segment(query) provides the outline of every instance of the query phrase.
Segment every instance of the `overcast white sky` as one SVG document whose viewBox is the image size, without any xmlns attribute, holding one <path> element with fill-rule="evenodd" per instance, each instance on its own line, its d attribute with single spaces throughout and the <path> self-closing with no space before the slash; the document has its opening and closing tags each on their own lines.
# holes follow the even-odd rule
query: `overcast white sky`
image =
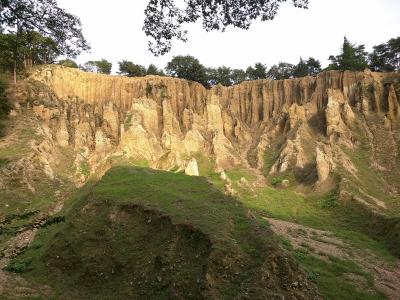
<svg viewBox="0 0 400 300">
<path fill-rule="evenodd" d="M 224 33 L 216 32 L 208 33 L 202 30 L 201 24 L 194 24 L 188 27 L 189 31 L 187 43 L 175 42 L 171 53 L 161 57 L 155 57 L 148 51 L 147 38 L 142 31 L 144 12 L 148 0 L 57 0 L 60 6 L 81 18 L 84 34 L 92 47 L 91 53 L 82 54 L 78 59 L 79 63 L 104 58 L 114 63 L 114 73 L 117 69 L 117 62 L 126 59 L 144 65 L 151 63 L 163 68 L 173 56 L 190 54 L 196 57 L 205 65 L 214 67 L 224 65 L 232 67 L 244 68 L 257 62 L 261 62 L 270 66 L 281 61 L 297 63 L 300 57 L 307 58 L 312 55 L 326 65 L 329 55 L 338 53 L 345 34 L 353 42 L 366 45 L 368 52 L 374 45 L 384 42 L 393 37 L 400 36 L 400 0 L 309 0 L 309 10 L 297 9 L 288 4 L 283 4 L 275 20 L 266 22 L 255 22 L 248 31 L 229 29 Z"/>
</svg>

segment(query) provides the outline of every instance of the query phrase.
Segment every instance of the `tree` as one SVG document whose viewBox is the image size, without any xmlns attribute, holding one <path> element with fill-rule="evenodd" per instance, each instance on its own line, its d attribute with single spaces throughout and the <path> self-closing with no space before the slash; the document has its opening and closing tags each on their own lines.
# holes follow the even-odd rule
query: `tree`
<svg viewBox="0 0 400 300">
<path fill-rule="evenodd" d="M 267 77 L 271 79 L 277 80 L 288 79 L 293 77 L 294 67 L 291 63 L 281 62 L 277 65 L 273 65 L 267 73 Z"/>
<path fill-rule="evenodd" d="M 208 80 L 211 85 L 215 85 L 220 84 L 224 86 L 231 86 L 233 83 L 232 75 L 232 71 L 229 67 L 223 66 L 215 69 L 211 68 L 207 70 L 208 76 Z"/>
<path fill-rule="evenodd" d="M 99 61 L 95 61 L 96 67 L 97 69 L 97 73 L 108 74 L 110 74 L 112 69 L 112 63 L 107 61 L 108 60 L 102 59 Z"/>
<path fill-rule="evenodd" d="M 293 77 L 304 77 L 308 75 L 308 67 L 307 62 L 305 62 L 301 57 L 300 60 L 298 64 L 294 67 L 293 72 Z"/>
<path fill-rule="evenodd" d="M 70 59 L 63 59 L 65 60 L 61 60 L 57 63 L 65 67 L 74 68 L 78 68 L 78 66 L 76 62 Z"/>
<path fill-rule="evenodd" d="M 9 71 L 13 70 L 14 63 L 12 58 L 13 56 L 13 51 L 15 43 L 15 36 L 10 34 L 6 34 L 0 33 L 0 71 L 3 72 Z"/>
<path fill-rule="evenodd" d="M 118 74 L 130 77 L 141 77 L 146 76 L 146 69 L 145 67 L 141 65 L 135 64 L 132 62 L 131 61 L 123 60 L 124 61 L 118 63 L 119 65 L 119 70 Z"/>
<path fill-rule="evenodd" d="M 382 71 L 380 72 L 389 71 L 393 71 L 394 67 L 389 63 L 389 52 L 388 45 L 386 44 L 381 44 L 373 47 L 373 52 L 369 54 L 368 58 L 369 64 L 370 69 L 374 71 Z"/>
<path fill-rule="evenodd" d="M 5 118 L 9 113 L 11 109 L 11 107 L 10 103 L 9 103 L 5 93 L 5 84 L 1 79 L 0 82 L 0 120 Z M 0 130 L 2 129 L 1 123 L 0 125 Z M 0 136 L 1 136 L 1 132 L 0 131 Z"/>
<path fill-rule="evenodd" d="M 175 0 L 149 0 L 148 4 L 145 10 L 145 18 L 143 30 L 149 38 L 149 50 L 155 55 L 162 55 L 170 51 L 172 45 L 171 40 L 176 39 L 187 42 L 186 31 L 182 29 L 182 25 L 195 22 L 201 20 L 204 29 L 208 32 L 214 30 L 219 30 L 223 31 L 230 26 L 247 30 L 253 21 L 257 19 L 264 21 L 271 20 L 276 16 L 281 4 L 288 0 L 254 0 L 250 1 L 240 0 L 236 1 L 228 0 L 207 1 L 201 0 L 187 0 L 183 2 L 184 7 L 179 7 L 175 4 Z M 300 8 L 308 8 L 308 0 L 291 0 L 294 6 Z"/>
<path fill-rule="evenodd" d="M 368 66 L 366 60 L 367 52 L 365 52 L 365 46 L 361 45 L 357 46 L 356 44 L 352 44 L 345 36 L 342 48 L 341 54 L 335 56 L 331 55 L 328 59 L 332 62 L 328 67 L 328 69 L 333 70 L 348 70 L 359 71 L 363 70 Z"/>
<path fill-rule="evenodd" d="M 34 65 L 41 64 L 49 64 L 53 63 L 59 54 L 58 48 L 54 41 L 45 37 L 39 33 L 34 31 L 22 32 L 17 40 L 16 34 L 4 34 L 0 33 L 0 61 L 3 71 L 11 71 L 15 69 L 20 70 L 30 68 Z M 16 42 L 19 49 L 16 64 L 15 61 L 15 57 L 14 53 Z"/>
<path fill-rule="evenodd" d="M 308 75 L 312 76 L 316 76 L 318 74 L 322 71 L 321 64 L 320 62 L 312 57 L 310 57 L 307 62 L 308 71 Z"/>
<path fill-rule="evenodd" d="M 199 82 L 200 83 L 207 87 L 209 87 L 207 72 L 206 68 L 200 63 L 198 59 L 197 59 L 192 56 L 175 56 L 167 65 L 166 70 L 167 74 L 171 76 L 185 79 Z"/>
<path fill-rule="evenodd" d="M 395 70 L 400 71 L 400 37 L 396 37 L 398 38 L 393 38 L 388 41 L 389 51 L 389 60 L 390 64 L 394 67 Z"/>
<path fill-rule="evenodd" d="M 241 69 L 233 69 L 231 73 L 232 84 L 237 84 L 242 82 L 246 80 L 247 79 L 245 71 Z"/>
<path fill-rule="evenodd" d="M 251 80 L 263 79 L 267 78 L 267 68 L 264 64 L 260 63 L 256 63 L 253 68 L 252 66 L 251 66 L 247 68 L 246 73 L 248 79 Z"/>
<path fill-rule="evenodd" d="M 165 76 L 164 72 L 160 68 L 160 71 L 154 64 L 150 64 L 147 69 L 146 74 L 147 75 L 152 75 Z"/>
<path fill-rule="evenodd" d="M 58 47 L 54 41 L 50 38 L 46 37 L 39 33 L 34 31 L 30 31 L 22 33 L 20 38 L 21 46 L 19 47 L 23 62 L 23 68 L 26 69 L 30 68 L 34 65 L 43 64 L 49 64 L 54 63 L 56 59 L 59 55 L 59 51 Z"/>
<path fill-rule="evenodd" d="M 400 37 L 391 39 L 386 43 L 380 44 L 373 47 L 373 52 L 369 54 L 368 59 L 370 68 L 375 71 L 391 71 L 400 70 Z"/>
<path fill-rule="evenodd" d="M 319 61 L 311 57 L 306 61 L 301 58 L 300 59 L 299 63 L 295 66 L 294 65 L 293 73 L 293 77 L 294 77 L 314 76 L 321 72 L 321 65 Z"/>
<path fill-rule="evenodd" d="M 0 0 L 0 28 L 7 32 L 15 35 L 13 51 L 14 75 L 14 80 L 16 83 L 17 66 L 21 58 L 20 51 L 20 42 L 24 35 L 33 32 L 39 33 L 45 38 L 52 40 L 57 47 L 59 55 L 65 55 L 70 57 L 74 57 L 82 51 L 89 50 L 89 46 L 82 33 L 80 19 L 57 6 L 56 0 Z"/>
</svg>

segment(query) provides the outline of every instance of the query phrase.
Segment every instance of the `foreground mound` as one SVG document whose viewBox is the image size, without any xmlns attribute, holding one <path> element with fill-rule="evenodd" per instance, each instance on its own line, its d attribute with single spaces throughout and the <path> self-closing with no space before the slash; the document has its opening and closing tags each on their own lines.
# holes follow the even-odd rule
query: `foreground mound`
<svg viewBox="0 0 400 300">
<path fill-rule="evenodd" d="M 235 199 L 223 195 L 203 178 L 189 177 L 181 174 L 130 167 L 116 167 L 107 172 L 103 179 L 92 187 L 87 187 L 71 203 L 65 214 L 66 221 L 42 229 L 33 245 L 16 260 L 28 262 L 30 271 L 26 273 L 27 279 L 50 286 L 53 297 L 75 298 L 194 299 L 210 298 L 215 299 L 310 299 L 319 298 L 317 293 L 294 263 L 277 245 L 268 227 L 241 206 Z"/>
</svg>

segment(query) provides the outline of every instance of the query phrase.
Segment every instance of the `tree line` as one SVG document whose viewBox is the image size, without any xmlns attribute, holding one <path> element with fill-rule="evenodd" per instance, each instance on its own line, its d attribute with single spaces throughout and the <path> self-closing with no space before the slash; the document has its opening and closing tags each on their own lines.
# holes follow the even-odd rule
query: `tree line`
<svg viewBox="0 0 400 300">
<path fill-rule="evenodd" d="M 58 62 L 66 66 L 75 67 L 92 72 L 111 74 L 112 64 L 105 59 L 89 61 L 82 66 L 78 66 L 72 59 L 82 52 L 90 50 L 90 46 L 83 35 L 79 18 L 60 8 L 55 0 L 0 0 L 0 71 L 13 71 L 15 81 L 18 72 L 23 72 L 35 65 L 55 63 L 61 57 L 68 57 Z M 245 69 L 235 69 L 224 66 L 216 68 L 207 68 L 192 56 L 177 56 L 172 59 L 164 70 L 160 70 L 153 63 L 146 67 L 127 60 L 118 63 L 119 74 L 129 76 L 166 75 L 183 78 L 199 82 L 207 86 L 218 84 L 229 86 L 243 81 L 268 78 L 273 79 L 283 79 L 307 76 L 313 76 L 324 70 L 362 70 L 368 67 L 374 71 L 400 71 L 400 37 L 391 39 L 385 43 L 374 46 L 371 53 L 366 53 L 364 45 L 357 45 L 344 38 L 340 54 L 329 56 L 330 64 L 325 69 L 321 69 L 321 63 L 314 58 L 302 59 L 296 64 L 281 62 L 268 68 L 262 63 L 258 63 Z M 234 15 L 238 22 L 237 26 L 246 28 L 250 23 L 240 23 L 239 21 L 247 20 L 245 8 L 241 17 Z M 254 12 L 258 17 L 269 10 L 259 2 Z M 145 11 L 146 18 L 151 18 L 158 10 Z M 196 14 L 196 19 L 202 16 Z M 160 18 L 164 14 L 160 11 Z"/>
<path fill-rule="evenodd" d="M 308 76 L 315 76 L 322 71 L 337 70 L 344 70 L 361 71 L 368 67 L 374 71 L 383 72 L 400 71 L 400 37 L 391 39 L 387 42 L 373 47 L 372 53 L 366 53 L 364 45 L 357 45 L 352 43 L 345 37 L 341 48 L 341 52 L 337 55 L 331 55 L 329 58 L 330 63 L 326 68 L 322 69 L 320 61 L 312 57 L 305 59 L 301 58 L 297 64 L 292 64 L 285 62 L 281 62 L 268 68 L 266 65 L 259 62 L 245 69 L 236 69 L 223 66 L 216 68 L 207 68 L 196 58 L 190 55 L 184 56 L 175 56 L 166 66 L 165 71 L 157 68 L 154 64 L 150 64 L 148 67 L 125 60 L 118 63 L 119 70 L 118 74 L 131 77 L 151 75 L 170 76 L 198 82 L 207 87 L 219 84 L 226 86 L 230 86 L 247 80 L 268 79 L 278 80 Z M 111 70 L 111 63 L 103 59 L 102 61 L 88 62 L 83 66 L 79 66 L 72 61 L 61 61 L 60 63 L 68 66 L 79 67 L 84 70 L 101 73 L 110 74 Z"/>
<path fill-rule="evenodd" d="M 107 74 L 111 74 L 113 64 L 105 59 L 88 61 L 83 65 L 77 65 L 72 59 L 83 51 L 87 51 L 91 48 L 83 36 L 79 18 L 58 7 L 55 0 L 0 0 L 0 71 L 10 71 L 14 73 L 15 81 L 17 72 L 22 72 L 36 65 L 58 63 L 65 66 L 79 68 L 86 71 Z M 245 69 L 237 69 L 224 66 L 213 68 L 206 67 L 196 58 L 192 56 L 176 56 L 169 62 L 164 70 L 158 68 L 153 64 L 146 66 L 126 60 L 118 62 L 119 74 L 126 76 L 166 75 L 196 81 L 207 87 L 219 84 L 230 86 L 247 80 L 268 79 L 279 80 L 307 76 L 314 76 L 322 71 L 329 70 L 363 70 L 368 67 L 374 71 L 400 71 L 400 37 L 390 39 L 385 43 L 374 46 L 371 53 L 366 53 L 364 45 L 357 45 L 344 38 L 340 53 L 329 57 L 330 64 L 323 70 L 319 61 L 312 57 L 306 59 L 300 58 L 297 64 L 281 62 L 268 68 L 265 64 L 259 62 Z M 60 61 L 60 57 L 68 57 Z"/>
</svg>

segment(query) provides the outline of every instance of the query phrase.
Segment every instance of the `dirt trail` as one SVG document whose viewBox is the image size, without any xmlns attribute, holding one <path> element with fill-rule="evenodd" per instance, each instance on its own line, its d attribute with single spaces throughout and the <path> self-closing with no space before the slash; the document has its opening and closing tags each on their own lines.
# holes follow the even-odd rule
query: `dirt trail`
<svg viewBox="0 0 400 300">
<path fill-rule="evenodd" d="M 335 236 L 332 232 L 319 230 L 289 222 L 270 218 L 265 218 L 271 225 L 271 229 L 277 234 L 290 240 L 295 249 L 307 247 L 315 250 L 311 253 L 321 259 L 326 259 L 327 256 L 334 256 L 342 259 L 354 261 L 366 271 L 374 276 L 374 284 L 375 288 L 387 296 L 388 299 L 395 300 L 400 300 L 400 261 L 398 260 L 392 264 L 387 263 L 366 249 L 356 249 Z M 358 285 L 362 286 L 364 282 L 357 282 L 361 279 L 355 274 L 349 274 L 348 278 Z"/>
</svg>

